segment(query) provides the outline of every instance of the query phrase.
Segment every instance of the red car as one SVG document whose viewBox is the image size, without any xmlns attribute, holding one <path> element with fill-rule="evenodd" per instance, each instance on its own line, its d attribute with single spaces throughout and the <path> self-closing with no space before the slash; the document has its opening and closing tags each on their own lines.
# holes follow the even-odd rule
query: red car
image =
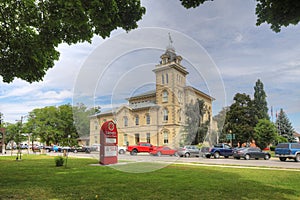
<svg viewBox="0 0 300 200">
<path fill-rule="evenodd" d="M 163 146 L 159 146 L 161 147 L 157 147 L 153 149 L 150 153 L 150 154 L 159 156 L 163 155 L 178 156 L 177 152 L 178 151 L 170 148 L 171 147 Z"/>
</svg>

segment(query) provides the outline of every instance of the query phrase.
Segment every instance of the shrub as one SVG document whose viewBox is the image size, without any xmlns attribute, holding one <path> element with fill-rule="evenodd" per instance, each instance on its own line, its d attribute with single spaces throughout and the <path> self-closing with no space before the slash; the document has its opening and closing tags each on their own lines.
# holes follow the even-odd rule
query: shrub
<svg viewBox="0 0 300 200">
<path fill-rule="evenodd" d="M 64 162 L 64 158 L 62 156 L 58 156 L 56 157 L 55 158 L 55 163 L 57 167 L 62 166 L 63 166 Z"/>
<path fill-rule="evenodd" d="M 270 146 L 270 151 L 275 151 L 276 146 Z"/>
</svg>

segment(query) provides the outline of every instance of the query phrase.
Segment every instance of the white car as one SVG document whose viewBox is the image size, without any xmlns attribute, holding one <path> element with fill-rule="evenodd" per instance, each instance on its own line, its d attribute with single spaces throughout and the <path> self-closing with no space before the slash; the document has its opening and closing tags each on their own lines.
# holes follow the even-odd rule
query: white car
<svg viewBox="0 0 300 200">
<path fill-rule="evenodd" d="M 118 146 L 118 153 L 121 154 L 125 154 L 127 149 L 126 147 L 122 146 Z"/>
</svg>

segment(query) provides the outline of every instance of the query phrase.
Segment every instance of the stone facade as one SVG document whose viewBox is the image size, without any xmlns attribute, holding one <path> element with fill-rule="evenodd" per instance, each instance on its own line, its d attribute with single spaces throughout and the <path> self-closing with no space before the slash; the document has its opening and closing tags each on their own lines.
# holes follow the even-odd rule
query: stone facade
<svg viewBox="0 0 300 200">
<path fill-rule="evenodd" d="M 149 142 L 154 145 L 160 146 L 165 145 L 172 147 L 177 147 L 184 140 L 185 132 L 184 134 L 185 119 L 184 110 L 186 104 L 196 102 L 197 99 L 202 99 L 205 103 L 205 107 L 207 111 L 204 117 L 205 120 L 212 117 L 212 104 L 213 98 L 195 88 L 186 85 L 186 76 L 189 74 L 185 67 L 180 64 L 183 57 L 176 55 L 174 48 L 170 45 L 162 56 L 159 64 L 155 66 L 153 71 L 156 76 L 156 86 L 155 90 L 128 98 L 128 104 L 121 106 L 113 111 L 105 112 L 91 116 L 90 121 L 90 145 L 101 143 L 99 134 L 101 125 L 108 120 L 113 120 L 117 123 L 119 143 L 119 146 L 131 145 L 140 142 Z"/>
</svg>

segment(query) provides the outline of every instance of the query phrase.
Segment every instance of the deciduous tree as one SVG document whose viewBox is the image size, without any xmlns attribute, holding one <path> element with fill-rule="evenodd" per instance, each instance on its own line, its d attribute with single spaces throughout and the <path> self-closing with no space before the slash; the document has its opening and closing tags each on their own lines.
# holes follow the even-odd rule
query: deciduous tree
<svg viewBox="0 0 300 200">
<path fill-rule="evenodd" d="M 300 1 L 292 0 L 256 0 L 257 2 L 256 9 L 257 21 L 256 25 L 258 26 L 264 23 L 270 24 L 271 25 L 271 29 L 276 32 L 280 32 L 282 26 L 288 26 L 291 24 L 296 25 L 299 23 L 300 19 Z M 183 6 L 187 8 L 193 8 L 197 7 L 207 1 L 214 1 L 212 0 L 180 0 Z"/>
<path fill-rule="evenodd" d="M 254 139 L 256 143 L 256 145 L 260 147 L 262 149 L 266 148 L 267 146 L 275 141 L 277 137 L 277 131 L 275 125 L 267 119 L 260 119 L 256 125 L 254 129 Z"/>
<path fill-rule="evenodd" d="M 223 131 L 225 135 L 230 133 L 235 134 L 235 138 L 234 143 L 241 142 L 239 143 L 250 142 L 252 138 L 253 140 L 254 128 L 257 122 L 258 121 L 253 108 L 253 102 L 250 97 L 249 95 L 245 94 L 237 93 L 234 98 L 234 100 L 233 104 L 229 107 L 229 111 L 227 113 L 224 127 Z"/>
<path fill-rule="evenodd" d="M 66 43 L 70 44 L 87 41 L 90 42 L 94 34 L 99 35 L 104 38 L 110 36 L 111 31 L 120 27 L 127 31 L 137 27 L 137 23 L 145 12 L 145 8 L 141 6 L 140 0 L 43 0 L 7 0 L 0 2 L 0 74 L 3 78 L 3 82 L 11 82 L 15 78 L 20 78 L 31 83 L 32 82 L 42 80 L 47 70 L 54 66 L 54 61 L 59 59 L 59 53 L 56 48 L 61 43 Z"/>
<path fill-rule="evenodd" d="M 185 130 L 187 134 L 185 139 L 185 143 L 188 144 L 198 144 L 203 142 L 208 130 L 209 122 L 208 120 L 204 122 L 204 116 L 207 111 L 206 110 L 204 101 L 202 100 L 197 99 L 196 103 L 191 103 L 186 106 L 186 112 L 185 110 L 186 120 L 186 125 Z"/>
</svg>

